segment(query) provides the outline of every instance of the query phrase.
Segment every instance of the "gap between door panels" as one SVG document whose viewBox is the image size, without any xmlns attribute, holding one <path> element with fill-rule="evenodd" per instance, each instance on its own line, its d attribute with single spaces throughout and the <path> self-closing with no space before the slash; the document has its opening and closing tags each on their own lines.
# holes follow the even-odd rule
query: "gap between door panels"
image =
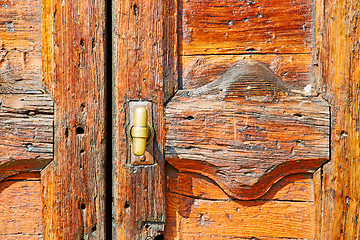
<svg viewBox="0 0 360 240">
<path fill-rule="evenodd" d="M 112 187 L 113 183 L 112 178 L 112 150 L 113 152 L 112 143 L 112 136 L 113 132 L 112 130 L 113 124 L 112 107 L 113 109 L 112 98 L 113 93 L 112 89 L 113 83 L 112 58 L 113 60 L 112 47 L 113 42 L 112 39 L 112 0 L 105 0 L 105 49 L 104 49 L 106 58 L 104 62 L 105 62 L 105 71 L 106 87 L 105 91 L 106 97 L 106 104 L 107 108 L 106 115 L 106 137 L 107 143 L 106 147 L 105 176 L 105 236 L 108 240 L 112 239 L 112 220 L 113 194 Z"/>
</svg>

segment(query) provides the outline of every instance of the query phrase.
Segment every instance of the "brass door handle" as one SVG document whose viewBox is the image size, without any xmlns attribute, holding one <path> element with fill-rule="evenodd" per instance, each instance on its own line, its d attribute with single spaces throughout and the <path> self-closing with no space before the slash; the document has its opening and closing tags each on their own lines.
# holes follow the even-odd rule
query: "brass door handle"
<svg viewBox="0 0 360 240">
<path fill-rule="evenodd" d="M 128 134 L 133 145 L 132 150 L 133 148 L 133 154 L 137 156 L 141 156 L 145 154 L 146 147 L 152 139 L 154 134 L 152 126 L 148 123 L 148 113 L 146 108 L 144 107 L 137 107 L 134 112 L 134 122 L 132 126 L 130 126 L 128 130 L 129 134 Z"/>
</svg>

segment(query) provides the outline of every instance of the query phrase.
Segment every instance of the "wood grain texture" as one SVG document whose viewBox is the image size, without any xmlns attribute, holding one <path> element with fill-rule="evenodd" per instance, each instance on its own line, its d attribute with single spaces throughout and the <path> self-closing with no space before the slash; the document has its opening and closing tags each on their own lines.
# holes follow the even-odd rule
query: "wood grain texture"
<svg viewBox="0 0 360 240">
<path fill-rule="evenodd" d="M 25 95 L 19 94 L 4 94 L 0 96 L 0 149 L 1 153 L 0 160 L 0 181 L 5 178 L 16 173 L 34 170 L 41 170 L 52 160 L 53 156 L 53 100 L 46 94 Z"/>
<path fill-rule="evenodd" d="M 34 50 L 40 50 L 40 41 L 41 43 L 40 34 L 40 0 L 24 0 L 18 1 L 6 0 L 2 0 L 0 7 L 0 17 L 1 21 L 0 26 L 0 45 L 2 51 L 19 51 L 24 52 Z"/>
<path fill-rule="evenodd" d="M 270 69 L 283 81 L 289 85 L 293 89 L 295 89 L 306 94 L 313 93 L 314 95 L 314 79 L 312 75 L 312 58 L 310 54 L 293 55 L 281 54 L 254 54 L 252 55 L 249 54 L 245 55 L 217 55 L 195 56 L 184 56 L 180 57 L 182 78 L 182 89 L 195 89 L 211 82 L 217 79 L 233 65 L 238 62 L 244 60 L 252 60 L 262 62 L 268 64 Z"/>
<path fill-rule="evenodd" d="M 320 236 L 322 229 L 321 231 L 322 225 L 321 227 L 322 217 L 322 206 L 323 202 L 322 197 L 322 175 L 323 167 L 321 167 L 314 173 L 313 178 L 313 186 L 314 192 L 313 190 L 314 204 L 314 209 L 315 229 L 315 238 L 313 239 L 317 240 L 321 239 Z"/>
<path fill-rule="evenodd" d="M 43 94 L 44 92 L 42 85 L 41 76 L 41 54 L 39 49 L 29 51 L 18 51 L 14 50 L 10 51 L 6 50 L 0 50 L 0 94 Z"/>
<path fill-rule="evenodd" d="M 105 87 L 106 83 L 105 76 L 105 1 L 99 0 L 71 1 L 42 1 L 43 24 L 48 24 L 48 28 L 42 28 L 44 37 L 43 41 L 55 46 L 43 48 L 43 54 L 51 54 L 42 58 L 54 62 L 54 67 L 42 68 L 47 72 L 43 73 L 47 85 L 53 85 L 47 89 L 53 89 L 55 102 L 54 145 L 54 161 L 42 172 L 43 214 L 44 239 L 105 239 L 105 178 L 104 173 L 106 140 L 105 129 Z"/>
<path fill-rule="evenodd" d="M 113 163 L 114 202 L 113 217 L 113 239 L 152 239 L 164 230 L 165 217 L 164 170 L 164 159 L 163 155 L 164 143 L 164 131 L 163 108 L 164 104 L 177 88 L 177 47 L 176 42 L 177 2 L 172 0 L 128 1 L 113 0 L 114 17 L 113 22 L 114 29 L 113 33 L 114 49 L 114 97 L 113 144 L 114 148 Z M 129 143 L 126 137 L 125 128 L 128 123 L 128 101 L 149 101 L 153 103 L 153 119 L 155 132 L 154 145 L 154 156 L 155 164 L 150 166 L 131 166 L 129 156 Z"/>
<path fill-rule="evenodd" d="M 39 177 L 36 179 L 29 179 L 25 178 L 21 179 L 9 179 L 0 183 L 0 239 L 42 239 L 41 214 L 41 194 Z"/>
<path fill-rule="evenodd" d="M 314 222 L 313 215 L 313 202 L 266 201 L 261 200 L 255 201 L 216 201 L 190 198 L 186 196 L 171 193 L 167 193 L 167 228 L 165 234 L 165 239 L 172 239 L 176 240 L 183 239 L 313 239 L 314 235 L 313 226 Z"/>
<path fill-rule="evenodd" d="M 40 1 L 36 0 L 14 1 L 3 0 L 0 5 L 0 44 L 1 48 L 0 53 L 0 150 L 1 154 L 0 161 L 0 181 L 7 177 L 21 172 L 38 171 L 44 168 L 53 158 L 53 100 L 44 90 L 42 86 L 41 71 L 41 64 L 40 41 L 41 37 L 40 30 Z M 36 200 L 37 193 L 32 191 L 27 193 L 31 199 L 33 194 Z M 20 191 L 23 189 L 12 186 L 9 186 L 12 190 L 17 189 Z M 38 216 L 34 215 L 34 218 L 40 219 L 40 210 Z M 16 231 L 12 234 L 16 237 Z"/>
<path fill-rule="evenodd" d="M 179 4 L 181 11 L 180 54 L 185 55 L 208 54 L 233 54 L 266 53 L 311 53 L 314 27 L 313 16 L 314 1 L 308 0 L 293 0 L 289 1 L 277 0 L 244 1 L 232 0 L 225 1 L 213 0 L 205 0 L 201 1 L 187 0 L 181 0 Z"/>
<path fill-rule="evenodd" d="M 322 195 L 323 203 L 321 239 L 358 239 L 360 235 L 360 225 L 358 220 L 360 212 L 360 193 L 359 189 L 360 175 L 360 108 L 360 62 L 359 58 L 360 54 L 360 40 L 359 19 L 360 5 L 359 1 L 353 0 L 342 1 L 333 0 L 329 1 L 317 1 L 320 5 L 319 11 L 324 11 L 318 15 L 324 17 L 319 20 L 319 25 L 317 35 L 318 44 L 317 48 L 319 52 L 318 59 L 320 66 L 319 85 L 324 95 L 330 100 L 332 113 L 331 154 L 331 161 L 323 168 L 323 190 Z"/>
<path fill-rule="evenodd" d="M 229 200 L 233 199 L 228 195 L 213 181 L 198 174 L 187 173 L 179 172 L 169 164 L 166 169 L 167 183 L 167 192 L 188 196 L 196 199 L 219 200 Z M 264 195 L 258 198 L 260 200 L 300 201 L 309 202 L 314 201 L 314 196 L 312 176 L 309 174 L 293 174 L 282 179 L 272 186 L 272 188 Z"/>
<path fill-rule="evenodd" d="M 237 199 L 253 199 L 262 195 L 277 181 L 285 176 L 296 173 L 312 173 L 329 159 L 329 107 L 326 101 L 318 97 L 307 97 L 292 93 L 290 89 L 264 65 L 253 61 L 244 61 L 236 64 L 215 81 L 197 89 L 179 91 L 166 107 L 166 160 L 181 172 L 192 172 L 211 178 L 228 194 Z"/>
</svg>

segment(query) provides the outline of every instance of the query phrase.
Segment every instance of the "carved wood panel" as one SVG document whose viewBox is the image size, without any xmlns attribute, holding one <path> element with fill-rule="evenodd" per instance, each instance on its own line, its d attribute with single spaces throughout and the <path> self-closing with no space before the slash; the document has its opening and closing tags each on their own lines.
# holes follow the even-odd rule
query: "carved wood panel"
<svg viewBox="0 0 360 240">
<path fill-rule="evenodd" d="M 267 65 L 254 61 L 242 61 L 237 63 L 216 80 L 200 88 L 189 90 L 179 90 L 166 107 L 166 160 L 181 172 L 188 172 L 200 174 L 213 180 L 228 194 L 237 199 L 253 199 L 265 194 L 268 189 L 281 178 L 294 173 L 312 173 L 329 159 L 329 104 L 319 96 L 307 96 L 300 94 L 293 90 L 270 70 Z"/>
</svg>

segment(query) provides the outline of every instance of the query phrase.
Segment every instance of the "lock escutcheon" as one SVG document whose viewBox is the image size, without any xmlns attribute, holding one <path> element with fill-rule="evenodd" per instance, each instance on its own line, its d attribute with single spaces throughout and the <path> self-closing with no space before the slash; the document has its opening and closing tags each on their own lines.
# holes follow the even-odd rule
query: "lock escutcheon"
<svg viewBox="0 0 360 240">
<path fill-rule="evenodd" d="M 129 102 L 130 112 L 130 122 L 127 129 L 127 133 L 128 139 L 131 144 L 130 148 L 131 150 L 131 163 L 134 165 L 146 165 L 153 164 L 154 160 L 152 155 L 153 149 L 152 140 L 154 136 L 154 131 L 151 125 L 152 121 L 151 115 L 151 111 L 152 107 L 150 102 Z"/>
</svg>

